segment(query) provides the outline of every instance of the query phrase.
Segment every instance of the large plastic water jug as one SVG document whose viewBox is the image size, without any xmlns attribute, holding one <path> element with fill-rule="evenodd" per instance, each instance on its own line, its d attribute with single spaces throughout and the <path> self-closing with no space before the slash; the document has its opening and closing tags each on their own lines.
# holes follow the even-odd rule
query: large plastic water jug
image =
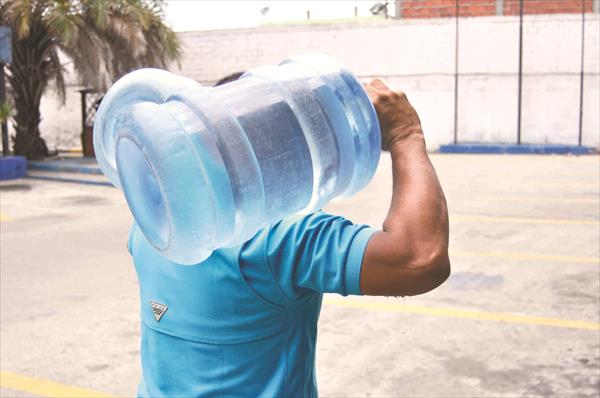
<svg viewBox="0 0 600 398">
<path fill-rule="evenodd" d="M 122 189 L 136 222 L 146 238 L 164 257 L 181 264 L 196 264 L 207 258 L 215 249 L 240 245 L 262 228 L 293 213 L 317 210 L 334 198 L 350 196 L 364 187 L 374 175 L 380 155 L 380 131 L 375 111 L 365 91 L 354 75 L 325 55 L 303 55 L 287 59 L 276 66 L 263 66 L 248 71 L 238 80 L 215 88 L 205 87 L 194 81 L 162 70 L 144 69 L 133 72 L 118 80 L 106 94 L 97 112 L 94 130 L 94 146 L 99 166 L 113 184 Z"/>
</svg>

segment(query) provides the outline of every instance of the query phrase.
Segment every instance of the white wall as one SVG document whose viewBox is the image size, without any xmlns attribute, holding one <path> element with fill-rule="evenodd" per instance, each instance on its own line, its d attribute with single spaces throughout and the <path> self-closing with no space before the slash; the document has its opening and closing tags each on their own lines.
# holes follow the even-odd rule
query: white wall
<svg viewBox="0 0 600 398">
<path fill-rule="evenodd" d="M 345 64 L 361 78 L 383 77 L 393 88 L 405 90 L 419 112 L 428 137 L 429 147 L 433 148 L 453 140 L 454 75 L 454 19 L 449 19 L 391 21 L 369 24 L 313 25 L 179 33 L 184 45 L 184 58 L 179 72 L 209 85 L 229 72 L 248 69 L 256 65 L 278 62 L 290 54 L 315 51 L 329 53 Z M 512 142 L 516 140 L 517 116 L 518 17 L 497 17 L 463 18 L 459 20 L 459 108 L 458 132 L 460 141 L 493 141 Z M 524 30 L 522 136 L 523 142 L 576 144 L 578 131 L 581 16 L 572 14 L 525 16 Z M 583 142 L 588 145 L 600 147 L 599 118 L 600 101 L 599 82 L 599 14 L 586 14 Z"/>
<path fill-rule="evenodd" d="M 81 148 L 81 107 L 79 90 L 84 87 L 78 85 L 77 76 L 73 73 L 73 69 L 72 65 L 65 55 L 61 53 L 61 58 L 64 62 L 65 71 L 64 73 L 66 88 L 66 96 L 64 105 L 56 92 L 52 81 L 42 98 L 40 109 L 41 117 L 40 132 L 51 152 L 57 149 L 76 148 Z M 9 120 L 8 127 L 10 136 L 14 136 L 15 132 Z"/>
<path fill-rule="evenodd" d="M 358 24 L 304 25 L 178 33 L 184 48 L 180 69 L 175 66 L 171 70 L 210 85 L 224 75 L 263 64 L 276 63 L 290 55 L 305 52 L 324 52 L 336 57 L 364 80 L 379 76 L 394 88 L 404 90 L 419 112 L 426 132 L 429 148 L 433 149 L 453 140 L 454 78 L 454 19 L 430 19 L 371 22 Z M 460 141 L 516 142 L 517 114 L 518 16 L 460 18 L 458 132 Z M 578 131 L 581 16 L 573 14 L 525 15 L 524 31 L 522 137 L 523 142 L 576 144 Z M 586 14 L 583 143 L 600 148 L 600 67 L 599 14 Z M 53 94 L 45 95 L 42 106 L 42 131 L 51 148 L 79 146 L 80 115 L 78 87 L 73 86 L 68 89 L 67 106 L 60 108 Z"/>
<path fill-rule="evenodd" d="M 42 121 L 40 127 L 40 131 L 50 150 L 72 148 L 81 148 L 80 133 L 81 135 L 81 109 L 80 94 L 77 90 L 81 89 L 81 86 L 69 85 L 66 91 L 67 94 L 64 106 L 53 90 L 43 97 L 41 107 L 41 111 Z"/>
</svg>

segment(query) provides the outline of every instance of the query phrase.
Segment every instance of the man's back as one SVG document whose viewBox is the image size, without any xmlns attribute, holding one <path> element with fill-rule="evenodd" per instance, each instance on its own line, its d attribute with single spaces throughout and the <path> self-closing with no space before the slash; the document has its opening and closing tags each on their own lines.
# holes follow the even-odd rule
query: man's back
<svg viewBox="0 0 600 398">
<path fill-rule="evenodd" d="M 314 366 L 317 325 L 323 292 L 337 292 L 343 294 L 360 294 L 359 283 L 361 261 L 368 240 L 374 231 L 364 226 L 354 225 L 345 219 L 320 212 L 306 216 L 294 216 L 261 231 L 240 247 L 217 250 L 210 258 L 195 266 L 185 266 L 171 263 L 155 251 L 134 225 L 129 242 L 140 284 L 142 328 L 142 359 L 143 377 L 139 390 L 139 396 L 317 396 Z"/>
</svg>

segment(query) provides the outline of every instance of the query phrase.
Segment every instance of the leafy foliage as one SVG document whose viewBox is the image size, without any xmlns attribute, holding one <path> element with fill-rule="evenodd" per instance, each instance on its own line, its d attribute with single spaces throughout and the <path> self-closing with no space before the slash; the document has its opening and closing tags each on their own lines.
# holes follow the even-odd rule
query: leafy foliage
<svg viewBox="0 0 600 398">
<path fill-rule="evenodd" d="M 0 103 L 0 123 L 2 123 L 8 120 L 9 116 L 10 116 L 11 110 L 10 104 L 6 101 L 7 102 Z"/>
<path fill-rule="evenodd" d="M 15 110 L 14 118 L 16 133 L 14 137 L 14 152 L 32 158 L 46 156 L 48 151 L 38 129 L 41 118 L 39 109 L 41 98 L 49 83 L 53 82 L 63 102 L 65 98 L 64 66 L 61 62 L 65 54 L 70 60 L 83 85 L 102 91 L 106 90 L 115 79 L 132 70 L 142 67 L 166 67 L 172 61 L 180 58 L 180 46 L 174 32 L 163 23 L 163 0 L 3 0 L 0 6 L 0 24 L 12 27 L 13 62 L 8 68 L 8 80 L 12 88 L 12 94 Z"/>
</svg>

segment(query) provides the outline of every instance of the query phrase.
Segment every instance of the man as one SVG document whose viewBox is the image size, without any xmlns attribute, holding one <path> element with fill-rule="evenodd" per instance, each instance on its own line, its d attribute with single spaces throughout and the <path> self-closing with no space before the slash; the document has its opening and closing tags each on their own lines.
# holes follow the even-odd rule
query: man
<svg viewBox="0 0 600 398">
<path fill-rule="evenodd" d="M 439 286 L 450 274 L 448 254 L 448 216 L 443 192 L 427 155 L 419 117 L 403 93 L 393 92 L 378 79 L 364 86 L 373 101 L 381 125 L 383 148 L 391 153 L 393 172 L 393 194 L 389 212 L 380 231 L 320 211 L 313 214 L 291 216 L 262 230 L 240 247 L 220 249 L 201 264 L 190 267 L 171 263 L 156 252 L 136 227 L 132 228 L 128 245 L 133 257 L 140 284 L 142 325 L 141 334 L 142 380 L 137 393 L 142 396 L 195 397 L 313 397 L 318 396 L 315 375 L 315 349 L 317 322 L 324 293 L 401 296 L 422 294 Z"/>
</svg>

